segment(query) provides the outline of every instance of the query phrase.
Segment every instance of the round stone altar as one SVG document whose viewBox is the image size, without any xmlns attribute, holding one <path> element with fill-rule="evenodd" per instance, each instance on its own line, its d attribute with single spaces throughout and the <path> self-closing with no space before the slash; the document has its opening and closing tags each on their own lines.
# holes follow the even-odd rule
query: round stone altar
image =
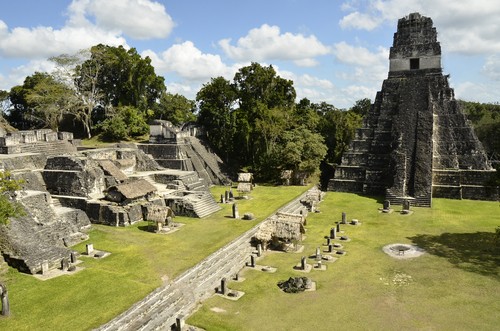
<svg viewBox="0 0 500 331">
<path fill-rule="evenodd" d="M 402 259 L 413 258 L 418 257 L 425 253 L 426 251 L 417 246 L 408 244 L 394 243 L 395 244 L 390 244 L 383 247 L 383 251 L 390 256 L 394 258 Z"/>
</svg>

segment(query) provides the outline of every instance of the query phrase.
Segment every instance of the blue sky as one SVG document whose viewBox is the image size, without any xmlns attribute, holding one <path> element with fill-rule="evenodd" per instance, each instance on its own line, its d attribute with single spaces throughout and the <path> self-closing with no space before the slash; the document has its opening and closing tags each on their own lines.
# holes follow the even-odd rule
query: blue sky
<svg viewBox="0 0 500 331">
<path fill-rule="evenodd" d="M 388 66 L 388 52 L 398 19 L 412 12 L 418 12 L 433 19 L 442 48 L 444 73 L 451 75 L 450 82 L 458 99 L 486 102 L 500 102 L 500 0 L 368 0 L 203 0 L 17 0 L 0 2 L 0 89 L 8 90 L 36 71 L 52 71 L 52 65 L 47 59 L 51 56 L 70 54 L 99 43 L 116 46 L 135 47 L 140 54 L 151 57 L 157 74 L 165 77 L 167 90 L 194 99 L 197 91 L 213 77 L 223 76 L 230 81 L 238 69 L 253 62 L 274 66 L 280 76 L 293 80 L 299 99 L 305 97 L 315 102 L 325 101 L 341 108 L 350 107 L 356 100 L 367 97 L 373 100 L 387 74 Z"/>
</svg>

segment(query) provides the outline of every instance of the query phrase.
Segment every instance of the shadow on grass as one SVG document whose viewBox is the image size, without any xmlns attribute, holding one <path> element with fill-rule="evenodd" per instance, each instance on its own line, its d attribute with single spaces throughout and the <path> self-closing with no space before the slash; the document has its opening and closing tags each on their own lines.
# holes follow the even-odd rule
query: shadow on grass
<svg viewBox="0 0 500 331">
<path fill-rule="evenodd" d="M 142 231 L 149 232 L 154 232 L 154 226 L 146 225 L 142 225 L 138 226 L 138 229 Z"/>
<path fill-rule="evenodd" d="M 475 233 L 444 233 L 440 235 L 428 235 L 424 234 L 408 237 L 416 245 L 423 249 L 430 254 L 445 258 L 457 267 L 464 270 L 496 278 L 500 280 L 500 249 L 494 245 L 494 238 L 495 234 L 491 232 L 477 232 Z"/>
</svg>

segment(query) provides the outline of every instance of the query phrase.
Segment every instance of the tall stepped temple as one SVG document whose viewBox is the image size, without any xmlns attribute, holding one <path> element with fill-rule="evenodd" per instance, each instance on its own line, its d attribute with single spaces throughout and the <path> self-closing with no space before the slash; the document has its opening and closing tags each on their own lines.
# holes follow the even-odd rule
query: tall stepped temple
<svg viewBox="0 0 500 331">
<path fill-rule="evenodd" d="M 389 58 L 390 62 L 388 77 L 383 83 L 369 112 L 364 119 L 362 128 L 358 129 L 348 151 L 343 155 L 341 165 L 336 167 L 334 178 L 329 181 L 328 189 L 332 191 L 350 192 L 372 195 L 385 195 L 391 203 L 400 204 L 405 199 L 410 200 L 412 205 L 431 207 L 432 197 L 494 200 L 498 199 L 498 188 L 487 184 L 496 172 L 491 166 L 481 144 L 454 97 L 454 91 L 449 86 L 447 75 L 443 75 L 441 65 L 441 47 L 431 18 L 414 13 L 399 20 Z"/>
</svg>

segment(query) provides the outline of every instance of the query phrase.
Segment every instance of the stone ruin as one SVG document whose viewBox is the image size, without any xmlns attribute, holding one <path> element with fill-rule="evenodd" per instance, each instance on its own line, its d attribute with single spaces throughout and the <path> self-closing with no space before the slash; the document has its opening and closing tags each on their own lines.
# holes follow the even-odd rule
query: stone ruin
<svg viewBox="0 0 500 331">
<path fill-rule="evenodd" d="M 281 281 L 277 284 L 280 289 L 287 293 L 295 293 L 302 292 L 306 290 L 311 289 L 313 288 L 313 284 L 312 280 L 307 277 L 290 277 L 289 279 L 285 281 Z"/>
<path fill-rule="evenodd" d="M 29 130 L 10 132 L 0 132 L 0 154 L 38 153 L 51 154 L 55 154 L 63 152 L 67 153 L 76 152 L 79 140 L 73 140 L 73 134 L 69 132 L 55 132 L 50 129 L 41 129 L 39 130 Z"/>
<path fill-rule="evenodd" d="M 390 62 L 388 77 L 383 83 L 368 114 L 364 118 L 363 127 L 358 129 L 348 151 L 343 155 L 341 165 L 336 167 L 334 178 L 329 181 L 328 190 L 386 196 L 391 203 L 401 204 L 403 200 L 412 200 L 412 205 L 431 207 L 432 197 L 494 200 L 498 199 L 498 188 L 489 186 L 488 182 L 495 174 L 480 143 L 455 98 L 453 89 L 449 87 L 448 76 L 442 74 L 441 59 L 441 49 L 432 20 L 417 13 L 413 13 L 399 20 L 389 58 Z"/>
<path fill-rule="evenodd" d="M 246 196 L 252 191 L 253 187 L 253 174 L 251 173 L 238 173 L 238 182 L 237 189 L 236 189 L 240 196 Z"/>
<path fill-rule="evenodd" d="M 197 172 L 198 176 L 204 180 L 204 184 L 208 186 L 215 185 L 226 185 L 230 182 L 227 177 L 221 170 L 223 163 L 221 159 L 200 139 L 201 133 L 198 127 L 192 124 L 188 123 L 180 127 L 174 126 L 171 122 L 163 120 L 155 120 L 150 126 L 150 136 L 148 144 L 137 144 L 138 148 L 151 155 L 159 165 L 165 168 Z"/>
<path fill-rule="evenodd" d="M 253 238 L 254 245 L 260 245 L 265 249 L 271 249 L 287 251 L 296 250 L 303 239 L 305 232 L 305 226 L 307 222 L 306 218 L 309 212 L 315 212 L 317 205 L 322 199 L 324 193 L 316 187 L 313 187 L 299 199 L 289 204 L 287 207 L 280 210 L 260 224 L 259 228 Z"/>
<path fill-rule="evenodd" d="M 11 219 L 9 226 L 0 226 L 0 250 L 7 263 L 21 271 L 32 274 L 45 273 L 53 269 L 68 270 L 78 254 L 69 247 L 89 238 L 86 234 L 92 223 L 125 226 L 141 221 L 155 222 L 156 231 L 171 225 L 174 215 L 183 215 L 193 217 L 204 217 L 221 209 L 210 193 L 205 180 L 199 177 L 197 171 L 191 170 L 168 169 L 161 166 L 150 156 L 133 144 L 119 144 L 114 147 L 78 150 L 71 134 L 46 130 L 5 133 L 0 138 L 0 169 L 11 172 L 12 178 L 24 181 L 23 190 L 16 193 L 15 199 L 27 211 L 25 216 Z"/>
</svg>

